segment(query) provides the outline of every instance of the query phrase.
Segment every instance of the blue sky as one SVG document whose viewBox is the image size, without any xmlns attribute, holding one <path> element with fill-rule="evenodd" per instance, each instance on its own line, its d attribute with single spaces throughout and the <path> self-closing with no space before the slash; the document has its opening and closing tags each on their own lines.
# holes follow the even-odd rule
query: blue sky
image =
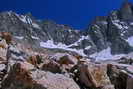
<svg viewBox="0 0 133 89">
<path fill-rule="evenodd" d="M 34 16 L 38 19 L 46 19 L 53 20 L 60 24 L 65 24 L 69 25 L 74 28 L 78 29 L 82 29 L 86 28 L 91 21 L 96 17 L 94 16 L 104 16 L 108 14 L 111 10 L 119 9 L 121 5 L 124 0 L 1 0 L 0 5 L 0 11 L 7 11 L 11 10 L 15 12 L 23 14 L 26 13 L 31 12 L 33 16 Z M 133 1 L 133 0 L 129 0 L 132 1 Z"/>
</svg>

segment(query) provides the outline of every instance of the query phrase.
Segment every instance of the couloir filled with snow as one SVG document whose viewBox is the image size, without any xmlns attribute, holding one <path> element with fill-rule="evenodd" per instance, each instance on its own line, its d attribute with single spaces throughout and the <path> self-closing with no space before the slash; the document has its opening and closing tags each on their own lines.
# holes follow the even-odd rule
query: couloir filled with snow
<svg viewBox="0 0 133 89">
<path fill-rule="evenodd" d="M 115 59 L 113 60 L 118 59 L 127 55 L 124 54 L 114 55 L 111 54 L 111 48 L 109 46 L 108 48 L 101 51 L 93 54 L 89 56 L 95 59 L 97 60 L 95 61 L 105 60 L 109 60 L 113 59 Z"/>
<path fill-rule="evenodd" d="M 75 52 L 83 56 L 84 56 L 88 57 L 88 54 L 87 56 L 84 52 L 84 49 L 87 50 L 88 50 L 92 47 L 89 45 L 88 46 L 83 49 L 70 48 L 73 46 L 78 46 L 79 43 L 84 40 L 90 39 L 90 37 L 88 36 L 81 36 L 80 39 L 73 43 L 74 44 L 67 45 L 60 42 L 57 44 L 54 43 L 54 40 L 50 39 L 52 40 L 48 40 L 45 42 L 40 42 L 40 46 L 45 48 L 49 48 L 53 49 L 58 48 L 56 49 L 61 49 L 69 51 Z M 89 55 L 89 57 L 93 58 L 97 60 L 95 61 L 103 60 L 118 59 L 122 57 L 126 56 L 126 54 L 112 55 L 111 52 L 111 48 L 109 47 L 99 52 L 97 52 L 93 54 Z M 16 14 L 16 15 L 19 19 L 21 21 L 26 24 L 30 24 L 33 28 L 40 29 L 41 29 L 41 27 L 29 17 L 24 15 L 20 15 Z M 122 31 L 121 36 L 125 36 L 123 35 L 127 32 L 125 31 L 130 27 L 123 22 L 117 19 L 116 20 L 112 20 L 113 25 L 115 26 Z M 133 36 L 130 37 L 124 40 L 132 47 L 133 47 Z M 15 36 L 15 38 L 22 40 L 25 38 L 22 36 Z M 31 36 L 31 38 L 35 40 L 39 40 L 40 38 L 36 36 Z M 104 21 L 100 23 L 107 24 L 107 23 L 108 22 Z M 98 25 L 93 25 L 98 28 L 100 27 Z M 130 25 L 133 25 L 133 22 L 131 22 Z"/>
<path fill-rule="evenodd" d="M 82 41 L 84 39 L 82 38 L 87 39 L 87 37 L 81 37 L 81 39 L 80 39 L 76 42 L 70 45 L 66 45 L 61 43 L 59 43 L 56 45 L 55 45 L 53 40 L 49 40 L 46 42 L 40 42 L 40 46 L 46 48 L 54 48 L 63 49 L 69 51 L 75 52 L 83 56 L 88 56 L 84 53 L 83 49 L 77 49 L 69 48 L 73 45 L 78 45 L 78 42 Z M 103 50 L 99 52 L 93 53 L 95 54 L 90 55 L 90 57 L 96 59 L 96 61 L 107 60 L 111 60 L 114 59 L 112 60 L 118 59 L 122 57 L 125 57 L 126 55 L 126 54 L 112 55 L 111 53 L 111 49 L 109 46 L 108 48 Z M 84 49 L 90 49 L 91 47 L 92 46 L 88 46 Z M 130 37 L 129 39 L 131 39 Z M 132 43 L 133 45 L 133 42 Z"/>
<path fill-rule="evenodd" d="M 40 42 L 40 46 L 46 48 L 54 48 L 63 49 L 69 51 L 75 52 L 83 56 L 87 56 L 83 51 L 83 49 L 79 49 L 78 51 L 78 49 L 74 49 L 70 48 L 71 46 L 71 45 L 67 45 L 60 43 L 59 42 L 56 46 L 53 41 L 54 40 L 49 40 L 46 42 Z M 76 43 L 72 44 L 72 45 L 76 45 Z"/>
</svg>

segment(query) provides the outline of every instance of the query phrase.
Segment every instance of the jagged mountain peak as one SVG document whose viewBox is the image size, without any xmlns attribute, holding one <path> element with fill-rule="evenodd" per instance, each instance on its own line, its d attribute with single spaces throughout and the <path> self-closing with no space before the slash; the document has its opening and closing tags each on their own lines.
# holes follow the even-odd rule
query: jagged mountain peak
<svg viewBox="0 0 133 89">
<path fill-rule="evenodd" d="M 128 1 L 124 1 L 121 8 L 120 7 L 120 11 L 121 19 L 126 20 L 128 20 L 133 21 L 133 4 Z"/>
<path fill-rule="evenodd" d="M 129 40 L 132 40 L 133 33 L 132 28 L 133 30 L 133 22 L 132 17 L 133 19 L 132 9 L 132 5 L 129 4 L 130 7 L 127 8 L 124 4 L 121 9 L 113 11 L 107 16 L 99 16 L 94 19 L 89 27 L 85 30 L 75 30 L 69 26 L 58 24 L 56 22 L 48 20 L 43 21 L 39 21 L 34 18 L 31 14 L 29 15 L 23 15 L 17 14 L 13 12 L 4 12 L 0 13 L 0 31 L 9 32 L 13 35 L 15 39 L 22 43 L 26 44 L 30 44 L 35 48 L 42 48 L 46 49 L 59 51 L 60 50 L 77 53 L 83 56 L 91 57 L 95 59 L 104 59 L 113 58 L 115 54 L 116 55 L 123 54 L 125 55 L 133 51 L 133 43 Z"/>
</svg>

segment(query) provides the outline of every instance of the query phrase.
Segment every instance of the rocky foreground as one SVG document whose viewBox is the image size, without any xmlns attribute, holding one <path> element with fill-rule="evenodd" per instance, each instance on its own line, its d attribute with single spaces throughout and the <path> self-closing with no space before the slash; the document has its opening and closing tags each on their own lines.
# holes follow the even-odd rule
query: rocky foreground
<svg viewBox="0 0 133 89">
<path fill-rule="evenodd" d="M 37 50 L 33 49 L 28 45 L 17 43 L 13 38 L 11 34 L 6 32 L 1 32 L 0 35 L 0 89 L 133 89 L 133 59 L 126 57 L 117 60 L 111 61 L 92 62 L 88 59 L 79 55 L 75 55 L 67 52 L 65 53 L 57 52 L 53 53 L 49 52 L 46 50 Z"/>
</svg>

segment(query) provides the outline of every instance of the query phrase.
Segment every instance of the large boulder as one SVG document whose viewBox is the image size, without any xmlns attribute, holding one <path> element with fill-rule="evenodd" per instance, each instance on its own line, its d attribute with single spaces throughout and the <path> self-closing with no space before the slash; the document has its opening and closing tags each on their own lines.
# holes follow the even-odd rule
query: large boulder
<svg viewBox="0 0 133 89">
<path fill-rule="evenodd" d="M 132 68 L 133 70 L 133 66 L 131 65 L 121 64 L 115 63 L 111 63 L 113 64 L 108 64 L 108 65 L 107 69 L 108 67 L 108 72 L 107 72 L 110 79 L 113 85 L 114 84 L 115 85 L 115 89 L 133 89 L 132 83 L 133 81 L 132 82 L 133 77 L 132 73 L 133 74 Z"/>
<path fill-rule="evenodd" d="M 61 73 L 62 70 L 61 69 L 60 65 L 54 61 L 52 60 L 46 60 L 44 63 L 39 66 L 40 69 L 45 71 L 49 71 L 53 73 Z"/>
<path fill-rule="evenodd" d="M 80 79 L 76 80 L 81 86 L 86 86 L 83 88 L 87 87 L 85 88 L 89 88 L 104 89 L 114 89 L 114 87 L 111 83 L 109 77 L 108 78 L 106 71 L 107 73 L 107 69 L 106 65 L 98 64 L 91 63 L 87 62 L 82 62 L 75 67 L 76 69 L 76 67 L 78 68 L 74 71 L 78 71 L 77 74 L 77 78 L 78 78 Z"/>
<path fill-rule="evenodd" d="M 15 63 L 12 67 L 6 78 L 3 80 L 2 85 L 2 89 L 80 89 L 77 84 L 73 81 L 73 79 L 63 76 L 65 75 L 59 74 L 54 74 L 50 72 L 46 72 L 41 70 L 36 69 L 33 65 L 26 62 L 17 62 L 19 63 Z"/>
</svg>

